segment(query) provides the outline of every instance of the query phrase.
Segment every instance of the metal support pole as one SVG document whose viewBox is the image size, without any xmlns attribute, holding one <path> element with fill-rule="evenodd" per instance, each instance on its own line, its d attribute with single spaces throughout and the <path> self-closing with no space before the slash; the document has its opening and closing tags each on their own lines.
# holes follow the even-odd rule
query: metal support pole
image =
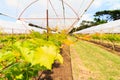
<svg viewBox="0 0 120 80">
<path fill-rule="evenodd" d="M 46 20 L 47 32 L 47 41 L 49 37 L 49 25 L 48 14 L 48 8 L 46 11 Z"/>
<path fill-rule="evenodd" d="M 13 37 L 14 31 L 12 27 L 12 46 L 14 41 L 13 42 Z"/>
</svg>

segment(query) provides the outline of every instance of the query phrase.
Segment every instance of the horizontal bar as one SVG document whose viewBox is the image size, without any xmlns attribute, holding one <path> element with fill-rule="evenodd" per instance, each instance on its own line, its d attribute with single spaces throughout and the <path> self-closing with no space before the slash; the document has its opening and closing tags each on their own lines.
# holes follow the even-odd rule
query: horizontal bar
<svg viewBox="0 0 120 80">
<path fill-rule="evenodd" d="M 39 20 L 40 19 L 47 19 L 45 18 L 20 18 L 20 20 L 25 20 L 23 19 L 30 20 L 35 19 L 33 20 L 37 19 Z M 50 19 L 78 19 L 76 18 L 47 18 Z"/>
</svg>

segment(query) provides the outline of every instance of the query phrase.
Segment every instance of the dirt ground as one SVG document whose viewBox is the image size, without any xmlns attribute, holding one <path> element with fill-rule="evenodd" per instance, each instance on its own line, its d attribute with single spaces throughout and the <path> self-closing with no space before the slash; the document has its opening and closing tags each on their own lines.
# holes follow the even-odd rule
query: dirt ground
<svg viewBox="0 0 120 80">
<path fill-rule="evenodd" d="M 59 63 L 55 62 L 57 63 L 53 64 L 53 70 L 51 71 L 44 71 L 41 76 L 41 78 L 37 79 L 34 80 L 73 80 L 72 72 L 71 61 L 70 51 L 70 47 L 66 45 L 64 45 L 61 51 L 62 57 L 63 55 L 64 63 L 59 65 Z"/>
<path fill-rule="evenodd" d="M 71 63 L 70 50 L 69 46 L 65 45 L 64 46 L 62 50 L 62 55 L 64 59 L 64 63 L 62 65 L 61 64 L 59 68 L 53 68 L 53 70 L 54 74 L 50 75 L 53 77 L 53 80 L 73 80 L 72 71 Z"/>
<path fill-rule="evenodd" d="M 73 46 L 74 44 L 70 46 L 64 45 L 64 46 L 61 51 L 62 51 L 61 53 L 64 59 L 64 63 L 62 65 L 56 64 L 58 63 L 52 65 L 54 66 L 52 71 L 44 71 L 42 75 L 42 76 L 44 76 L 39 79 L 35 79 L 38 80 L 86 80 L 90 79 L 91 76 L 92 80 L 93 78 L 94 80 L 96 75 L 90 71 L 85 67 L 84 66 L 82 62 L 79 57 L 79 55 L 76 51 Z M 93 41 L 91 42 L 97 45 L 99 45 L 106 49 L 110 51 L 114 51 L 112 49 L 112 45 L 109 44 L 99 43 Z M 115 51 L 118 53 L 116 54 L 120 53 L 120 46 L 115 45 Z"/>
</svg>

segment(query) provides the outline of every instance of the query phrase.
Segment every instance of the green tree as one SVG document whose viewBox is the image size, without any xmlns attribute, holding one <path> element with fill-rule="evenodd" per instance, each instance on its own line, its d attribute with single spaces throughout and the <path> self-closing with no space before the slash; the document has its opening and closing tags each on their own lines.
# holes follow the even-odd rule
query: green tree
<svg viewBox="0 0 120 80">
<path fill-rule="evenodd" d="M 94 21 L 87 21 L 83 20 L 80 25 L 79 27 L 75 28 L 72 29 L 70 33 L 74 33 L 73 32 L 81 30 L 87 28 L 97 25 L 102 24 L 108 22 L 105 20 L 101 20 L 98 18 L 94 18 Z"/>
<path fill-rule="evenodd" d="M 80 26 L 76 28 L 73 28 L 70 33 L 74 33 L 73 32 L 81 30 L 87 28 L 101 24 L 106 23 L 110 21 L 114 21 L 115 20 L 120 19 L 120 10 L 103 10 L 105 11 L 100 11 L 96 12 L 94 16 L 94 20 L 92 21 L 85 21 L 85 20 L 81 22 Z"/>
<path fill-rule="evenodd" d="M 93 25 L 95 23 L 92 21 L 87 21 L 83 20 L 80 25 L 79 27 L 75 28 L 72 29 L 70 33 L 74 33 L 73 32 L 81 30 L 89 27 Z"/>
<path fill-rule="evenodd" d="M 120 19 L 120 10 L 103 10 L 105 11 L 100 11 L 96 12 L 94 16 L 95 16 L 96 20 L 97 19 L 103 20 L 109 22 L 107 21 L 112 21 Z"/>
</svg>

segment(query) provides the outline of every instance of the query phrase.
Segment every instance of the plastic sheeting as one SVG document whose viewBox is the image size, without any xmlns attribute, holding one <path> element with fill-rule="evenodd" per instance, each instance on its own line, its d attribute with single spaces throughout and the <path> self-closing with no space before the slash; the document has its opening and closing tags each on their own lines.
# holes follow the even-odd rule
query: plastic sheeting
<svg viewBox="0 0 120 80">
<path fill-rule="evenodd" d="M 0 20 L 0 32 L 10 34 L 24 34 L 28 33 L 32 30 L 40 32 L 43 32 L 43 30 L 33 27 L 28 26 L 28 24 L 18 20 L 19 21 L 13 22 Z"/>
<path fill-rule="evenodd" d="M 4 12 L 2 13 L 7 13 L 7 14 L 20 19 L 29 23 L 31 23 L 44 27 L 46 27 L 46 11 L 48 8 L 49 27 L 52 28 L 56 28 L 57 26 L 58 30 L 65 29 L 69 29 L 70 27 L 75 25 L 75 20 L 77 24 L 78 21 L 79 23 L 79 19 L 89 6 L 92 0 L 63 0 L 63 4 L 62 5 L 62 0 L 15 0 L 14 8 L 13 6 L 11 9 L 12 12 L 11 12 L 8 10 L 4 11 L 4 10 L 0 13 Z M 6 3 L 2 3 L 5 4 L 4 8 L 7 9 Z M 10 3 L 9 1 L 9 5 L 10 7 Z"/>
<path fill-rule="evenodd" d="M 107 23 L 95 26 L 85 29 L 75 32 L 73 33 L 77 34 L 81 33 L 82 34 L 86 34 L 99 33 L 120 33 L 120 19 L 118 20 L 112 21 Z"/>
</svg>

